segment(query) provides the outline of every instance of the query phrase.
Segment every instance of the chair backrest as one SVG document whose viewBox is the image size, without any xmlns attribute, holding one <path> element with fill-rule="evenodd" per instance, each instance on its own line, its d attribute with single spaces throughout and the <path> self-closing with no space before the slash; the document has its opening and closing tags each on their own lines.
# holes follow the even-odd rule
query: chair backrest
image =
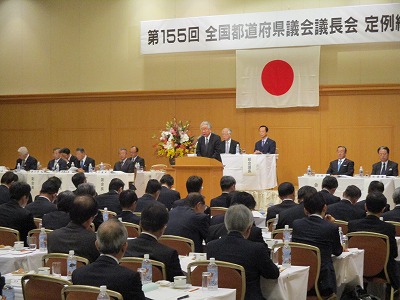
<svg viewBox="0 0 400 300">
<path fill-rule="evenodd" d="M 0 227 L 0 244 L 7 246 L 12 246 L 15 244 L 13 243 L 20 240 L 20 238 L 19 231 L 11 228 L 5 227 Z"/>
<path fill-rule="evenodd" d="M 166 170 L 168 166 L 164 164 L 154 164 L 156 165 L 152 165 L 150 169 L 151 170 L 161 171 L 165 171 Z"/>
<path fill-rule="evenodd" d="M 318 287 L 318 283 L 321 265 L 321 257 L 319 248 L 314 246 L 301 243 L 291 242 L 289 244 L 291 248 L 291 261 L 292 265 L 301 266 L 310 266 L 307 288 L 308 292 L 314 289 L 318 299 L 322 299 L 320 295 Z M 280 265 L 282 262 L 282 251 L 283 243 L 279 243 L 272 246 L 272 251 L 278 251 L 278 259 Z"/>
<path fill-rule="evenodd" d="M 97 287 L 82 285 L 69 285 L 71 286 L 66 286 L 62 289 L 61 294 L 61 299 L 64 300 L 96 300 L 99 293 L 100 293 L 100 289 L 101 288 Z M 111 290 L 108 289 L 106 290 L 110 298 L 118 300 L 124 300 L 123 299 L 122 295 L 118 292 Z"/>
<path fill-rule="evenodd" d="M 163 235 L 159 238 L 159 242 L 176 250 L 177 250 L 178 254 L 187 256 L 190 252 L 194 252 L 194 244 L 193 240 L 186 238 L 178 236 L 170 235 Z"/>
<path fill-rule="evenodd" d="M 396 236 L 400 236 L 400 222 L 391 221 L 387 221 L 385 222 L 390 223 L 394 225 L 395 227 L 396 232 Z"/>
<path fill-rule="evenodd" d="M 28 237 L 35 236 L 36 238 L 36 246 L 39 247 L 39 235 L 41 231 L 41 229 L 40 229 L 36 228 L 38 229 L 33 229 L 28 232 Z M 45 229 L 45 231 L 47 234 L 51 232 L 53 231 L 49 229 Z"/>
<path fill-rule="evenodd" d="M 23 276 L 21 280 L 22 284 L 22 288 L 23 296 L 24 300 L 36 300 L 40 299 L 53 300 L 59 300 L 60 298 L 61 292 L 64 286 L 73 284 L 67 280 L 46 275 L 28 274 Z"/>
<path fill-rule="evenodd" d="M 223 261 L 215 261 L 218 267 L 218 287 L 236 289 L 236 300 L 243 300 L 245 296 L 246 290 L 246 278 L 245 271 L 243 267 L 239 265 Z M 210 261 L 208 259 L 203 261 L 196 261 L 189 263 L 187 269 L 187 273 L 188 281 L 193 285 L 198 286 L 202 286 L 202 272 L 207 272 L 207 267 Z"/>
<path fill-rule="evenodd" d="M 108 214 L 108 216 L 109 220 L 111 218 L 113 218 L 117 216 L 117 213 L 109 210 L 107 210 Z M 99 209 L 99 210 L 103 216 L 103 213 L 106 211 L 103 209 Z"/>
<path fill-rule="evenodd" d="M 273 230 L 273 228 L 272 227 L 274 222 L 276 218 L 272 218 L 266 221 L 266 225 L 268 229 L 268 231 L 272 232 Z"/>
<path fill-rule="evenodd" d="M 61 275 L 63 276 L 67 276 L 67 264 L 68 254 L 62 253 L 51 253 L 49 254 L 45 254 L 42 258 L 42 266 L 51 268 L 53 262 L 61 262 Z M 77 263 L 76 267 L 78 268 L 83 266 L 89 264 L 89 260 L 83 257 L 74 255 L 75 256 Z"/>
<path fill-rule="evenodd" d="M 283 235 L 284 229 L 277 229 L 273 230 L 271 235 L 273 239 L 279 239 L 283 240 Z"/>
<path fill-rule="evenodd" d="M 128 237 L 133 238 L 135 238 L 139 236 L 141 232 L 141 229 L 139 225 L 127 222 L 122 222 L 125 227 L 126 228 L 128 233 Z"/>
<path fill-rule="evenodd" d="M 96 231 L 95 228 L 95 226 L 93 222 L 92 222 L 89 227 L 90 230 L 94 232 Z"/>
<path fill-rule="evenodd" d="M 339 220 L 335 220 L 334 223 L 340 227 L 342 228 L 343 235 L 344 234 L 346 235 L 348 232 L 348 223 L 347 221 Z"/>
<path fill-rule="evenodd" d="M 210 211 L 211 211 L 210 213 L 212 217 L 218 215 L 224 215 L 228 209 L 229 208 L 221 207 L 210 207 Z"/>
<path fill-rule="evenodd" d="M 141 217 L 141 212 L 134 212 L 132 213 L 139 217 Z"/>
<path fill-rule="evenodd" d="M 34 222 L 36 226 L 36 228 L 40 228 L 42 223 L 42 219 L 40 218 L 36 218 L 35 216 L 34 221 Z"/>
<path fill-rule="evenodd" d="M 161 280 L 166 280 L 166 271 L 165 264 L 159 261 L 149 259 L 152 264 L 152 281 L 155 282 Z M 123 257 L 120 261 L 120 265 L 128 268 L 136 272 L 138 268 L 141 268 L 144 258 L 134 257 Z"/>
</svg>

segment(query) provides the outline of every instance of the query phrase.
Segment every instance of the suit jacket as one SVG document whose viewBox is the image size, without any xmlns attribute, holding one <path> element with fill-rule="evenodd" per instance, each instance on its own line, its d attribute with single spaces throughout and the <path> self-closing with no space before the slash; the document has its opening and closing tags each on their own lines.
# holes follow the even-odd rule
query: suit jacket
<svg viewBox="0 0 400 300">
<path fill-rule="evenodd" d="M 354 162 L 346 158 L 345 158 L 341 165 L 339 170 L 337 169 L 338 165 L 338 160 L 331 161 L 328 169 L 326 172 L 327 174 L 336 175 L 344 175 L 353 176 L 354 172 Z"/>
<path fill-rule="evenodd" d="M 224 223 L 224 219 L 225 215 L 223 214 L 219 214 L 221 215 L 218 215 L 211 217 L 210 222 L 210 226 L 219 224 Z"/>
<path fill-rule="evenodd" d="M 83 172 L 88 172 L 89 166 L 91 163 L 93 170 L 95 167 L 95 160 L 87 156 L 84 162 L 83 166 L 81 166 L 81 161 L 78 161 L 78 165 L 75 167 L 81 168 L 85 171 Z"/>
<path fill-rule="evenodd" d="M 363 210 L 365 211 L 363 212 L 366 212 L 365 203 L 366 205 L 366 200 L 361 200 L 357 202 L 356 202 L 355 206 Z M 390 204 L 386 204 L 384 211 L 384 213 L 390 211 Z"/>
<path fill-rule="evenodd" d="M 124 300 L 142 300 L 146 299 L 142 290 L 142 286 L 140 278 L 140 274 L 127 268 L 120 266 L 113 258 L 103 255 L 102 254 L 95 262 L 77 269 L 72 273 L 72 282 L 76 285 L 87 285 L 99 287 L 102 285 L 106 285 L 108 289 L 116 291 L 122 294 Z"/>
<path fill-rule="evenodd" d="M 209 140 L 208 145 L 206 148 L 205 141 L 205 137 L 203 136 L 200 137 L 197 142 L 196 151 L 197 156 L 213 158 L 218 160 L 221 161 L 220 151 L 221 151 L 221 137 L 213 133 L 211 133 L 209 137 Z"/>
<path fill-rule="evenodd" d="M 215 198 L 211 199 L 210 206 L 211 207 L 223 207 L 228 208 L 230 205 L 230 203 L 228 203 L 228 193 L 224 193 L 224 191 L 221 195 Z"/>
<path fill-rule="evenodd" d="M 138 238 L 134 239 L 128 240 L 128 247 L 124 257 L 132 256 L 133 257 L 144 257 L 144 254 L 149 254 L 150 259 L 156 260 L 164 263 L 166 267 L 167 280 L 173 282 L 174 280 L 174 276 L 179 276 L 183 275 L 180 264 L 178 254 L 176 250 L 164 245 L 160 243 L 154 238 L 146 233 L 142 233 Z"/>
<path fill-rule="evenodd" d="M 128 158 L 129 161 L 130 159 L 133 164 L 135 169 L 136 169 L 135 164 L 137 163 L 141 164 L 140 165 L 143 169 L 144 171 L 145 167 L 145 161 L 142 157 L 138 156 L 134 157 L 136 158 Z"/>
<path fill-rule="evenodd" d="M 386 166 L 386 171 L 384 175 L 389 176 L 398 176 L 398 163 L 388 160 Z M 382 166 L 382 162 L 379 162 L 374 164 L 373 163 L 371 175 L 380 175 L 381 170 Z"/>
<path fill-rule="evenodd" d="M 0 226 L 12 228 L 18 230 L 20 234 L 20 240 L 25 242 L 26 246 L 26 241 L 27 235 L 29 231 L 36 228 L 36 226 L 33 219 L 33 215 L 27 210 L 19 206 L 18 202 L 12 198 L 10 201 L 0 206 Z"/>
<path fill-rule="evenodd" d="M 119 200 L 119 194 L 114 190 L 109 191 L 109 192 L 96 196 L 95 200 L 96 200 L 99 209 L 103 209 L 107 206 L 108 211 L 112 211 L 118 214 L 122 212 L 121 206 Z"/>
<path fill-rule="evenodd" d="M 350 201 L 344 199 L 339 202 L 329 205 L 326 213 L 332 215 L 335 219 L 340 220 L 347 221 L 364 218 L 365 217 L 365 213 L 364 209 L 361 209 L 357 206 L 353 205 Z"/>
<path fill-rule="evenodd" d="M 48 200 L 48 199 L 42 196 L 37 196 L 34 201 L 26 206 L 26 209 L 30 211 L 34 217 L 41 218 L 42 218 L 44 214 L 52 212 L 58 210 L 56 205 Z"/>
<path fill-rule="evenodd" d="M 263 147 L 262 144 L 262 140 L 257 141 L 255 144 L 254 151 L 258 150 L 264 154 L 275 154 L 276 150 L 276 142 L 273 140 L 269 138 L 268 137 Z"/>
<path fill-rule="evenodd" d="M 162 187 L 159 196 L 157 200 L 158 201 L 162 203 L 166 206 L 168 210 L 172 210 L 171 209 L 173 205 L 174 201 L 178 200 L 181 198 L 179 192 L 168 188 L 169 187 L 163 186 Z"/>
<path fill-rule="evenodd" d="M 320 191 L 320 192 L 323 197 L 325 201 L 328 206 L 335 203 L 339 202 L 341 200 L 340 197 L 338 197 L 330 193 L 326 190 L 324 189 Z"/>
<path fill-rule="evenodd" d="M 0 186 L 0 205 L 9 202 L 11 200 L 10 196 L 9 189 L 8 187 L 2 184 Z"/>
<path fill-rule="evenodd" d="M 278 204 L 274 205 L 268 208 L 267 211 L 267 215 L 266 219 L 268 220 L 276 217 L 276 213 L 277 214 L 279 215 L 281 212 L 290 208 L 297 205 L 294 201 L 290 200 L 285 200 Z"/>
<path fill-rule="evenodd" d="M 293 231 L 292 238 L 293 242 L 299 242 L 315 246 L 320 249 L 321 259 L 321 265 L 319 283 L 319 288 L 321 295 L 326 296 L 336 292 L 336 277 L 331 255 L 339 256 L 342 252 L 342 245 L 341 245 L 337 226 L 317 216 L 311 216 L 296 220 L 293 223 Z"/>
<path fill-rule="evenodd" d="M 232 139 L 231 139 L 229 147 L 229 151 L 228 153 L 232 154 L 236 154 L 236 147 L 240 144 L 236 141 Z M 220 153 L 226 153 L 226 141 L 221 141 L 221 144 Z"/>
<path fill-rule="evenodd" d="M 127 222 L 139 225 L 140 221 L 140 217 L 136 215 L 130 211 L 123 210 L 120 214 L 117 215 L 117 218 L 122 218 L 123 223 L 124 222 Z"/>
<path fill-rule="evenodd" d="M 70 218 L 69 213 L 62 211 L 52 211 L 54 212 L 47 213 L 43 215 L 42 222 L 42 226 L 48 229 L 54 230 L 57 229 L 67 226 L 70 221 L 71 221 Z"/>
<path fill-rule="evenodd" d="M 91 262 L 95 261 L 99 255 L 99 253 L 95 245 L 96 235 L 94 232 L 86 229 L 81 225 L 75 223 L 71 221 L 67 226 L 53 231 L 48 234 L 48 253 L 69 253 L 69 250 L 74 250 L 76 255 L 81 256 L 87 258 Z"/>
<path fill-rule="evenodd" d="M 116 162 L 113 169 L 115 171 L 121 171 L 127 173 L 134 173 L 134 165 L 130 159 L 128 158 L 127 158 L 122 166 L 121 161 Z"/>
<path fill-rule="evenodd" d="M 207 244 L 207 257 L 238 264 L 244 267 L 246 275 L 246 289 L 245 300 L 258 300 L 265 299 L 263 298 L 260 286 L 260 276 L 266 278 L 275 279 L 279 277 L 279 269 L 271 260 L 263 244 L 254 242 L 247 240 L 238 232 L 230 232 L 228 235 L 217 240 L 212 241 Z"/>
<path fill-rule="evenodd" d="M 184 205 L 186 206 L 179 206 L 173 209 L 169 213 L 169 219 L 165 233 L 167 235 L 175 235 L 185 237 L 193 240 L 195 247 L 195 252 L 203 252 L 203 247 L 202 242 L 206 239 L 208 231 L 210 221 L 209 216 L 203 213 L 196 213 L 191 207 Z"/>
<path fill-rule="evenodd" d="M 138 199 L 136 207 L 135 212 L 141 212 L 148 206 L 152 203 L 162 205 L 165 207 L 163 203 L 159 202 L 155 199 L 149 194 L 144 194 L 143 196 Z"/>
<path fill-rule="evenodd" d="M 69 169 L 72 165 L 73 162 L 74 164 L 74 166 L 78 168 L 80 167 L 80 163 L 77 157 L 73 155 L 72 154 L 67 162 L 67 166 Z"/>
<path fill-rule="evenodd" d="M 281 229 L 285 227 L 285 225 L 288 225 L 290 229 L 291 228 L 293 227 L 293 223 L 295 220 L 304 218 L 306 215 L 304 212 L 304 204 L 302 201 L 301 203 L 281 212 L 279 215 L 278 222 L 276 228 L 277 229 Z"/>
<path fill-rule="evenodd" d="M 185 206 L 187 203 L 186 198 L 182 198 L 184 199 L 175 200 L 172 205 L 172 208 L 175 208 L 179 206 Z"/>
<path fill-rule="evenodd" d="M 37 159 L 32 156 L 29 155 L 25 161 L 25 163 L 23 164 L 21 159 L 17 159 L 15 169 L 17 169 L 18 162 L 19 164 L 20 162 L 21 169 L 23 169 L 27 171 L 32 170 L 36 170 L 37 168 L 37 163 L 38 165 Z"/>
<path fill-rule="evenodd" d="M 63 159 L 61 158 L 58 160 L 59 170 L 66 170 L 68 169 L 67 162 Z M 55 159 L 48 161 L 47 169 L 52 171 L 55 170 Z"/>
<path fill-rule="evenodd" d="M 389 223 L 379 220 L 379 218 L 373 215 L 367 215 L 365 218 L 357 220 L 353 220 L 348 223 L 348 232 L 366 231 L 378 233 L 383 234 L 388 236 L 389 240 L 389 248 L 390 246 L 389 259 L 387 265 L 387 271 L 393 287 L 395 290 L 399 288 L 399 278 L 397 266 L 395 259 L 397 257 L 398 253 L 397 245 L 395 237 L 395 226 Z"/>
<path fill-rule="evenodd" d="M 383 219 L 386 221 L 391 221 L 400 222 L 400 206 L 395 205 L 394 209 L 393 209 L 382 214 Z"/>
</svg>

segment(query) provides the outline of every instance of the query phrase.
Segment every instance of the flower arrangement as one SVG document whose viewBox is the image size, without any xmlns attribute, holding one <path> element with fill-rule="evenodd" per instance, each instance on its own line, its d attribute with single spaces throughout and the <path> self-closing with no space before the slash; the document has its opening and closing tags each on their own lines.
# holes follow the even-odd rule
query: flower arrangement
<svg viewBox="0 0 400 300">
<path fill-rule="evenodd" d="M 170 159 L 184 156 L 190 153 L 195 153 L 195 140 L 194 136 L 190 136 L 189 130 L 190 124 L 187 120 L 184 124 L 182 121 L 177 121 L 175 117 L 173 120 L 166 123 L 166 129 L 161 131 L 161 136 L 159 137 L 154 136 L 153 138 L 160 140 L 155 146 L 156 150 L 158 156 L 170 158 Z"/>
</svg>

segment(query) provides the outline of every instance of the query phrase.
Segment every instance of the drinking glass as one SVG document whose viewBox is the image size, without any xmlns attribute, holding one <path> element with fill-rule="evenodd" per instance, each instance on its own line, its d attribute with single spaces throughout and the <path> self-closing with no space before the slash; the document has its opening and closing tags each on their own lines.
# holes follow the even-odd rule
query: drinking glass
<svg viewBox="0 0 400 300">
<path fill-rule="evenodd" d="M 52 275 L 56 277 L 61 277 L 61 262 L 52 262 Z"/>
<path fill-rule="evenodd" d="M 28 237 L 28 242 L 29 250 L 34 250 L 32 251 L 36 250 L 37 246 L 37 240 L 35 236 L 32 236 Z"/>
</svg>

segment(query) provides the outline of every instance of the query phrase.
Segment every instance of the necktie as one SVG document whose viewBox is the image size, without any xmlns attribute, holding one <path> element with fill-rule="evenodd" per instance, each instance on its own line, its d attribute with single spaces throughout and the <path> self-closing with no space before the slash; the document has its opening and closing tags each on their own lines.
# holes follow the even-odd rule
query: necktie
<svg viewBox="0 0 400 300">
<path fill-rule="evenodd" d="M 121 161 L 121 168 L 124 164 L 124 161 Z"/>
<path fill-rule="evenodd" d="M 338 160 L 338 172 L 340 169 L 340 167 L 342 163 L 342 160 Z"/>
<path fill-rule="evenodd" d="M 386 173 L 386 164 L 385 161 L 382 165 L 382 167 L 380 175 L 385 175 Z"/>
<path fill-rule="evenodd" d="M 262 146 L 263 148 L 265 144 L 265 140 L 262 140 Z"/>
<path fill-rule="evenodd" d="M 205 138 L 205 144 L 207 148 L 208 145 L 208 137 Z"/>
<path fill-rule="evenodd" d="M 80 167 L 83 168 L 84 164 L 83 159 L 80 163 Z"/>
<path fill-rule="evenodd" d="M 229 153 L 229 149 L 230 147 L 229 146 L 229 142 L 226 142 L 226 146 L 225 153 Z"/>
</svg>

